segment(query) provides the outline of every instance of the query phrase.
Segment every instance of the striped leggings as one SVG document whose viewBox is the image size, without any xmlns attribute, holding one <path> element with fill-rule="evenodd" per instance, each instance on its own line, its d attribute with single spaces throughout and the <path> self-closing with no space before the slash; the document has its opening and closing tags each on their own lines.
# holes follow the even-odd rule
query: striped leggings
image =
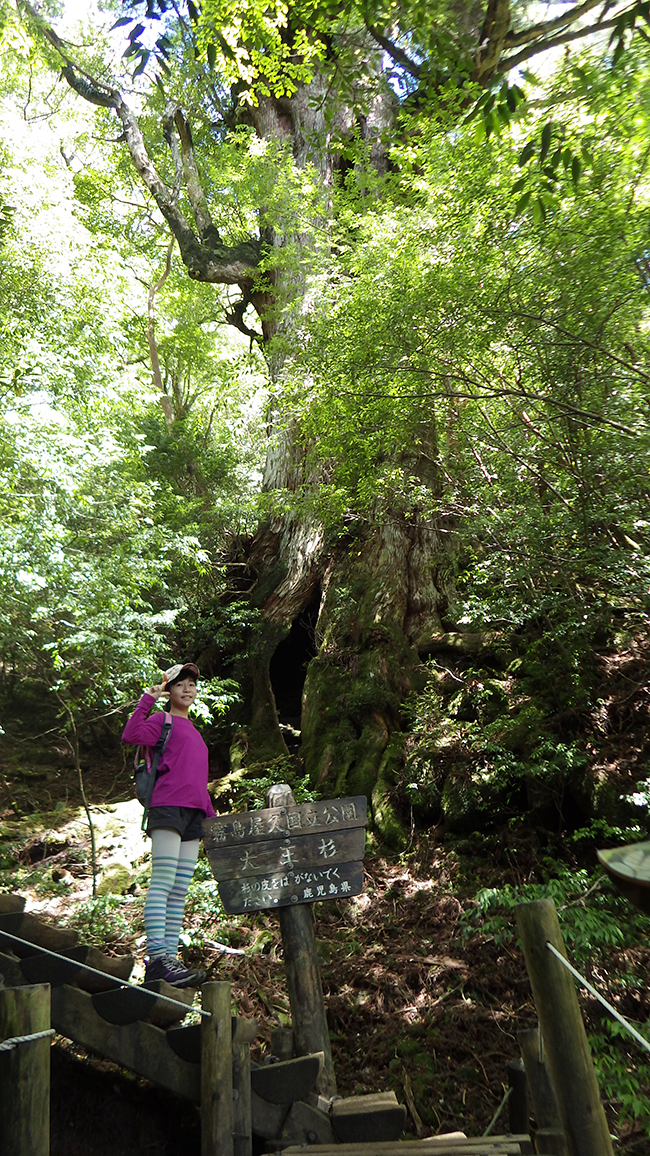
<svg viewBox="0 0 650 1156">
<path fill-rule="evenodd" d="M 150 959 L 167 953 L 173 956 L 177 954 L 186 896 L 198 856 L 200 839 L 182 842 L 179 832 L 166 828 L 152 830 L 152 869 L 151 880 L 144 905 L 144 922 L 147 941 L 147 952 Z"/>
</svg>

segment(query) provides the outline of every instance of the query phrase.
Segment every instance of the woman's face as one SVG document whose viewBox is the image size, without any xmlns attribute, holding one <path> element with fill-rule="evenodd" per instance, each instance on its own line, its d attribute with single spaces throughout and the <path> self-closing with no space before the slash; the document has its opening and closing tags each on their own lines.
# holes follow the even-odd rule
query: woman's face
<svg viewBox="0 0 650 1156">
<path fill-rule="evenodd" d="M 169 690 L 169 705 L 179 710 L 187 710 L 193 703 L 197 694 L 197 688 L 196 681 L 190 675 L 174 683 Z"/>
</svg>

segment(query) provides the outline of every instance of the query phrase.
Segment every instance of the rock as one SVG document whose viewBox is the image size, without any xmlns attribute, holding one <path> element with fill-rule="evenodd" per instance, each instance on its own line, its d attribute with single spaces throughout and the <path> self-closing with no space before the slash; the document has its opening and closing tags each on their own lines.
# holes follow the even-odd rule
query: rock
<svg viewBox="0 0 650 1156">
<path fill-rule="evenodd" d="M 124 894 L 133 883 L 133 877 L 129 869 L 124 863 L 114 862 L 106 865 L 103 872 L 101 881 L 97 888 L 97 895 L 102 896 L 112 894 Z"/>
</svg>

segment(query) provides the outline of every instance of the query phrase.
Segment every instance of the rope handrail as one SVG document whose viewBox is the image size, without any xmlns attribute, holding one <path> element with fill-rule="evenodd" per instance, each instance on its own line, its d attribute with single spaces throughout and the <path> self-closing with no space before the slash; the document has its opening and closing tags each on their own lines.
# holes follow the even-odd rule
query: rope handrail
<svg viewBox="0 0 650 1156">
<path fill-rule="evenodd" d="M 0 1053 L 12 1050 L 22 1044 L 27 1043 L 55 1035 L 55 1030 L 51 1028 L 26 1035 L 8 1038 L 0 1043 Z"/>
<path fill-rule="evenodd" d="M 23 939 L 11 933 L 0 930 L 0 944 L 5 938 L 33 949 L 35 954 L 45 954 L 72 965 L 79 962 L 71 958 Z M 79 963 L 79 967 L 109 980 L 118 987 L 127 987 L 139 992 L 148 990 L 139 985 L 134 984 L 129 981 L 119 979 L 114 976 L 86 964 Z M 210 1018 L 211 1013 L 176 1000 L 165 995 L 151 992 L 156 998 L 178 1007 L 183 1008 L 186 1016 L 190 1011 L 197 1012 L 203 1017 Z"/>
<path fill-rule="evenodd" d="M 609 1012 L 646 1050 L 650 1053 L 650 1042 L 644 1037 L 610 1003 L 590 984 L 588 980 L 577 971 L 550 941 L 546 941 L 546 946 L 565 968 L 578 980 L 580 984 L 588 990 Z"/>
</svg>

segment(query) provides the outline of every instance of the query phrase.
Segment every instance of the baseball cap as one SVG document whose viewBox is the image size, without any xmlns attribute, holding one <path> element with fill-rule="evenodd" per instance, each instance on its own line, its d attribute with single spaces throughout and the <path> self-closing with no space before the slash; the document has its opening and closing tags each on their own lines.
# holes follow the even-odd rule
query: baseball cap
<svg viewBox="0 0 650 1156">
<path fill-rule="evenodd" d="M 182 676 L 193 676 L 196 680 L 201 676 L 197 665 L 192 662 L 183 664 L 182 663 L 174 665 L 164 672 L 162 682 L 164 688 L 171 683 L 176 681 Z"/>
</svg>

